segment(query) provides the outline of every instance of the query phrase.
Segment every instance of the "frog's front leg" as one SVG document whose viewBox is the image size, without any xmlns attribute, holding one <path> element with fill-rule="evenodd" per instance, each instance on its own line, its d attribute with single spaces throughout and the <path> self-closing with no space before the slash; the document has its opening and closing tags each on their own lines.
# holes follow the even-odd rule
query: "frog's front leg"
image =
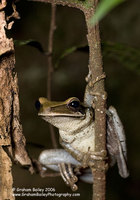
<svg viewBox="0 0 140 200">
<path fill-rule="evenodd" d="M 41 153 L 39 157 L 39 161 L 44 167 L 49 168 L 55 171 L 60 172 L 61 176 L 66 184 L 71 187 L 72 190 L 74 191 L 78 189 L 76 184 L 75 184 L 78 180 L 78 178 L 74 175 L 73 171 L 74 167 L 79 167 L 80 169 L 80 163 L 72 157 L 69 153 L 62 149 L 52 149 L 48 150 L 45 150 Z"/>
<path fill-rule="evenodd" d="M 83 158 L 83 153 L 82 153 L 79 151 L 73 148 L 70 143 L 64 142 L 61 138 L 60 136 L 59 141 L 60 143 L 63 148 L 67 150 L 66 151 L 70 153 L 75 159 L 76 157 L 76 161 L 77 160 L 80 162 L 82 162 Z M 82 166 L 83 168 L 83 165 Z"/>
<path fill-rule="evenodd" d="M 94 167 L 95 160 L 106 160 L 107 158 L 107 153 L 106 151 L 98 152 L 91 152 L 90 149 L 90 147 L 87 152 L 84 153 L 79 151 L 72 147 L 72 145 L 66 142 L 64 142 L 60 137 L 60 143 L 63 147 L 65 149 L 75 158 L 80 162 L 83 168 L 90 167 Z M 106 170 L 107 166 L 105 169 L 103 167 L 103 171 L 104 170 Z"/>
</svg>

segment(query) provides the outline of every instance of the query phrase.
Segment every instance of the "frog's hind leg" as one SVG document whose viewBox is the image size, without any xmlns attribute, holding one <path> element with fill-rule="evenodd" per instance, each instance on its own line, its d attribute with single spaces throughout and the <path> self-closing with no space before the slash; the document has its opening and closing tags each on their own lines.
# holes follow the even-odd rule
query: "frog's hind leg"
<svg viewBox="0 0 140 200">
<path fill-rule="evenodd" d="M 71 187 L 72 190 L 74 191 L 78 189 L 77 185 L 74 183 L 78 181 L 78 178 L 74 175 L 73 170 L 74 167 L 80 166 L 80 163 L 76 160 L 67 152 L 63 149 L 51 149 L 49 150 L 45 150 L 41 153 L 39 157 L 39 161 L 42 165 L 55 171 L 60 172 L 61 176 L 66 184 Z"/>
<path fill-rule="evenodd" d="M 112 106 L 110 106 L 107 115 L 108 113 L 107 124 L 107 146 L 110 162 L 110 166 L 112 166 L 117 162 L 118 167 L 120 175 L 125 178 L 129 176 L 129 174 L 126 162 L 127 160 L 127 154 L 126 141 L 125 134 L 122 123 L 117 113 L 116 109 Z"/>
</svg>

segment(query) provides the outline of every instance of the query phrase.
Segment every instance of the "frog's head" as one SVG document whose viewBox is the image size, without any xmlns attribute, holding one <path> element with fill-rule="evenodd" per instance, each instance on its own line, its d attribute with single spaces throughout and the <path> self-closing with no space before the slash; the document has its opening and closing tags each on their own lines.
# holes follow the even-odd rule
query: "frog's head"
<svg viewBox="0 0 140 200">
<path fill-rule="evenodd" d="M 81 123 L 86 117 L 87 110 L 88 108 L 84 106 L 84 104 L 80 102 L 78 98 L 74 97 L 72 97 L 63 102 L 60 102 L 50 101 L 47 99 L 43 97 L 40 97 L 36 103 L 35 105 L 38 111 L 38 115 L 40 116 L 46 121 L 50 123 L 55 126 L 61 130 L 70 130 L 78 128 Z M 91 115 L 90 113 L 91 118 L 93 117 L 92 113 Z"/>
</svg>

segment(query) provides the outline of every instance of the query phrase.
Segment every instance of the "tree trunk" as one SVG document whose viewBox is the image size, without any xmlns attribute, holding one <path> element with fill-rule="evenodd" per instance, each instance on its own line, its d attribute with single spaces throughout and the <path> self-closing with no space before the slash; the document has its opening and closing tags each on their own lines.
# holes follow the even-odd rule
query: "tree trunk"
<svg viewBox="0 0 140 200">
<path fill-rule="evenodd" d="M 13 12 L 11 16 L 7 16 L 5 12 L 6 4 L 6 0 L 2 0 L 0 6 L 0 200 L 9 199 L 11 200 L 15 199 L 12 192 L 12 188 L 13 182 L 11 169 L 12 165 L 11 158 L 16 161 L 23 165 L 28 165 L 33 172 L 31 161 L 25 149 L 25 139 L 22 133 L 22 127 L 20 123 L 19 110 L 18 85 L 17 74 L 14 70 L 15 70 L 15 61 L 14 46 L 13 39 L 9 39 L 6 35 L 6 29 L 11 29 L 13 22 L 9 19 L 17 18 L 19 17 L 14 4 L 14 1 L 11 1 L 11 5 Z"/>
</svg>

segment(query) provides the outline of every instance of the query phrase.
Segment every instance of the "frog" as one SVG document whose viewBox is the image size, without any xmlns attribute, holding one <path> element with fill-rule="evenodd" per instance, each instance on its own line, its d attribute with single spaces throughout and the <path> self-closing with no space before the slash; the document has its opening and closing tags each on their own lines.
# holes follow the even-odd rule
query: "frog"
<svg viewBox="0 0 140 200">
<path fill-rule="evenodd" d="M 37 100 L 35 105 L 38 111 L 38 116 L 47 122 L 51 124 L 59 129 L 60 143 L 63 148 L 61 149 L 53 149 L 45 150 L 41 153 L 39 157 L 39 161 L 43 167 L 52 169 L 52 170 L 60 172 L 60 173 L 66 184 L 70 186 L 74 190 L 78 189 L 76 184 L 74 184 L 78 181 L 77 176 L 81 180 L 87 183 L 93 183 L 94 179 L 92 175 L 90 167 L 94 165 L 95 160 L 100 160 L 108 158 L 108 162 L 110 167 L 115 165 L 116 162 L 118 166 L 119 174 L 124 178 L 129 177 L 129 173 L 127 165 L 127 156 L 126 139 L 124 130 L 123 125 L 116 110 L 113 106 L 110 106 L 106 112 L 107 118 L 107 134 L 106 138 L 107 158 L 104 152 L 95 152 L 95 116 L 94 109 L 88 104 L 82 102 L 76 97 L 71 97 L 64 101 L 51 101 L 43 97 L 41 97 Z"/>
</svg>

